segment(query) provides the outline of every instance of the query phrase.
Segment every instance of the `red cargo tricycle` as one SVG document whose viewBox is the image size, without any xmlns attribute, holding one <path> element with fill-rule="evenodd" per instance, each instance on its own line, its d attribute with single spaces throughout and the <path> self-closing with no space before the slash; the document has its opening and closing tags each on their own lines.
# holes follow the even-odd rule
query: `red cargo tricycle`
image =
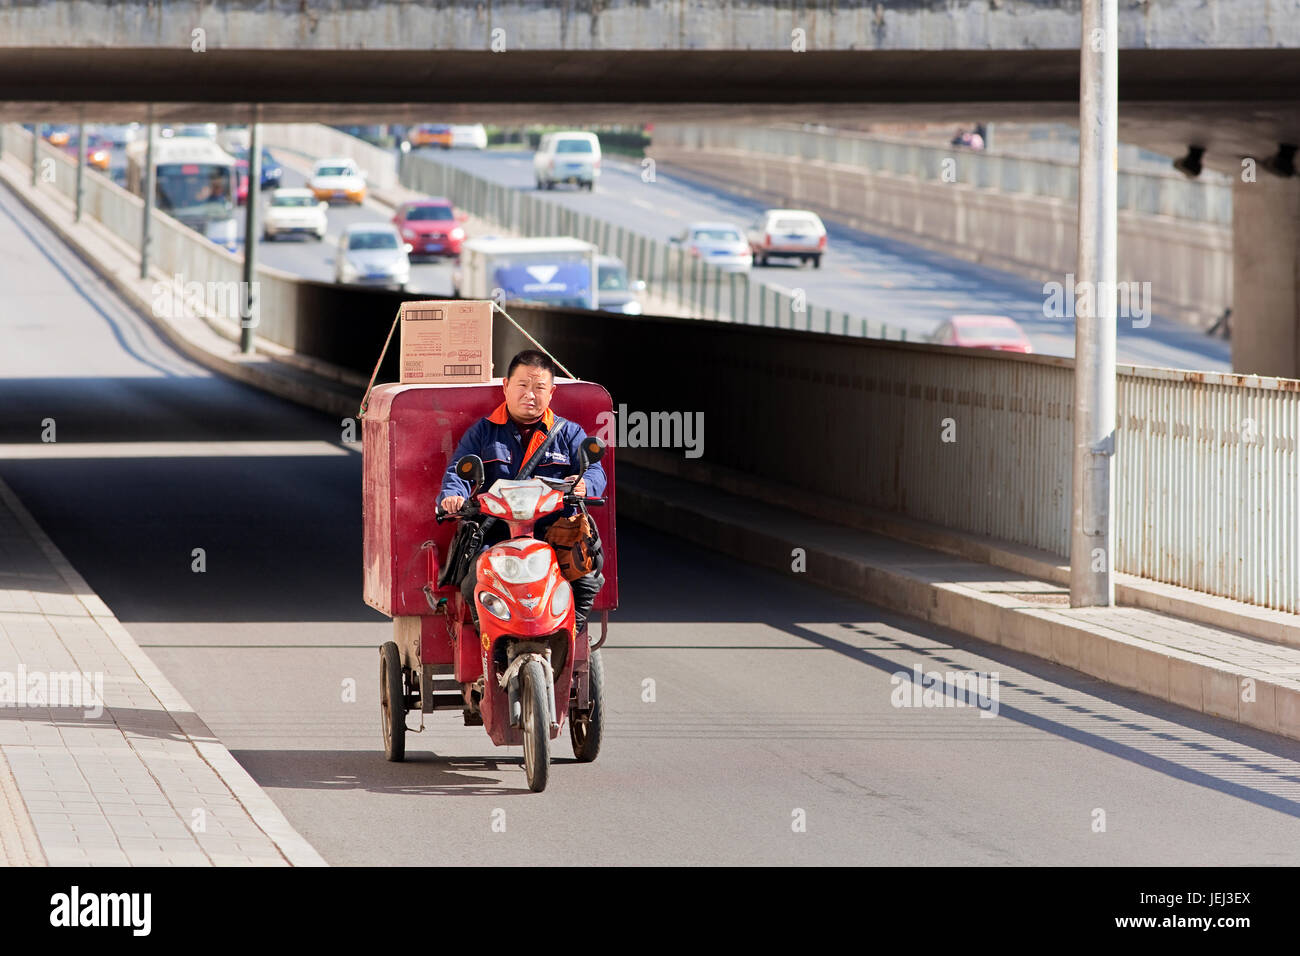
<svg viewBox="0 0 1300 956">
<path fill-rule="evenodd" d="M 475 487 L 471 498 L 456 516 L 436 511 L 442 477 L 461 434 L 501 402 L 500 382 L 480 385 L 386 385 L 375 388 L 363 421 L 363 466 L 365 600 L 394 619 L 394 639 L 381 646 L 380 687 L 382 728 L 386 756 L 395 762 L 404 759 L 408 712 L 418 711 L 423 731 L 423 715 L 438 710 L 459 710 L 466 725 L 482 725 L 496 746 L 522 745 L 529 789 L 543 791 L 549 776 L 550 746 L 567 719 L 573 751 L 579 761 L 594 761 L 601 745 L 604 718 L 603 673 L 599 651 L 607 636 L 609 611 L 617 607 L 617 546 L 614 513 L 614 454 L 595 437 L 584 442 L 583 454 L 602 463 L 608 480 L 604 499 L 585 498 L 603 542 L 605 583 L 594 599 L 589 621 L 601 620 L 598 641 L 575 634 L 573 597 L 549 544 L 529 536 L 535 522 L 577 500 L 565 483 L 539 477 L 481 487 L 482 465 L 472 456 L 456 464 Z M 490 515 L 509 524 L 510 538 L 478 556 L 477 629 L 457 584 L 438 585 L 457 519 L 471 520 Z M 613 412 L 609 394 L 598 384 L 558 380 L 551 408 L 593 436 Z"/>
</svg>

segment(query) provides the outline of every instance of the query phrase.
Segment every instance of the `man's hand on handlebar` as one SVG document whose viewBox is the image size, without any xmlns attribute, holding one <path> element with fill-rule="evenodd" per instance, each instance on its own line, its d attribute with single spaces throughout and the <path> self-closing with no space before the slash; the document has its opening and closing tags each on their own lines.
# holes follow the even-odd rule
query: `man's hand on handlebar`
<svg viewBox="0 0 1300 956">
<path fill-rule="evenodd" d="M 440 503 L 441 510 L 449 513 L 458 512 L 466 500 L 463 496 L 450 495 L 444 498 Z"/>
<path fill-rule="evenodd" d="M 577 482 L 572 486 L 571 493 L 579 497 L 585 497 L 586 491 L 585 479 L 581 479 L 576 475 L 571 475 L 563 479 L 567 482 Z"/>
</svg>

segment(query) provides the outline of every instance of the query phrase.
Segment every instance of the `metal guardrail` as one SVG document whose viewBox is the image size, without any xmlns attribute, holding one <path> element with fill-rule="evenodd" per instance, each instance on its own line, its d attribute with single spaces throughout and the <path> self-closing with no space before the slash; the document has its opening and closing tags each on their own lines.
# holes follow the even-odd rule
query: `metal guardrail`
<svg viewBox="0 0 1300 956">
<path fill-rule="evenodd" d="M 650 290 L 699 318 L 754 325 L 877 338 L 906 339 L 906 331 L 839 310 L 816 306 L 799 295 L 790 295 L 754 280 L 746 273 L 724 272 L 675 246 L 560 205 L 530 191 L 502 185 L 420 154 L 404 156 L 400 168 L 401 185 L 423 193 L 447 196 L 466 211 L 499 227 L 525 236 L 571 236 L 596 244 L 604 254 L 616 256 L 626 263 L 631 277 L 645 280 Z"/>
<path fill-rule="evenodd" d="M 1118 571 L 1291 613 L 1300 613 L 1300 381 L 1129 366 L 1118 367 L 1114 505 L 1115 525 L 1113 566 Z M 1049 551 L 1066 560 L 1069 552 L 1073 361 L 1043 356 L 991 358 L 931 353 L 926 350 L 858 355 L 851 374 L 863 377 L 865 394 L 819 397 L 817 407 L 833 407 L 846 433 L 865 435 L 868 476 L 861 503 L 958 529 Z M 943 441 L 944 420 L 951 418 L 952 442 Z M 825 368 L 825 377 L 849 370 Z"/>
<path fill-rule="evenodd" d="M 740 150 L 848 166 L 913 178 L 940 182 L 949 170 L 958 182 L 982 188 L 1077 202 L 1078 164 L 1060 160 L 1003 155 L 954 147 L 944 147 L 845 131 L 806 130 L 793 126 L 750 127 L 723 125 L 707 127 L 672 124 L 655 127 L 654 144 L 704 150 Z M 1118 175 L 1117 208 L 1147 215 L 1162 215 L 1190 221 L 1230 226 L 1232 222 L 1231 183 L 1189 180 L 1174 172 L 1167 175 L 1121 171 Z"/>
<path fill-rule="evenodd" d="M 1125 371 L 1118 380 L 1116 535 L 1115 566 L 1121 571 L 1292 613 L 1300 613 L 1300 380 L 1139 368 Z"/>
</svg>

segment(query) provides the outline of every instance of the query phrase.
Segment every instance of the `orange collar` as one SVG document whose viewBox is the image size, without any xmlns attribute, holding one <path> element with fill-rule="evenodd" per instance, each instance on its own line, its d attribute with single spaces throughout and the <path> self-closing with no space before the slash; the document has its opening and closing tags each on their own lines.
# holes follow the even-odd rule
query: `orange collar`
<svg viewBox="0 0 1300 956">
<path fill-rule="evenodd" d="M 508 411 L 506 403 L 502 402 L 486 419 L 495 424 L 502 425 L 506 424 L 511 420 Z M 541 423 L 547 432 L 552 428 L 555 416 L 552 410 L 548 407 L 541 419 Z"/>
</svg>

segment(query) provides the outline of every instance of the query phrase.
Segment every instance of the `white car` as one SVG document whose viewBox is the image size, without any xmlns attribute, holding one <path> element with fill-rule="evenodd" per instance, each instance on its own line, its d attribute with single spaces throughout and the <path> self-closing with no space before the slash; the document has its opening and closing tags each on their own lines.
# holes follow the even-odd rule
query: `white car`
<svg viewBox="0 0 1300 956">
<path fill-rule="evenodd" d="M 410 278 L 410 245 L 404 242 L 396 228 L 386 223 L 352 224 L 343 232 L 335 259 L 335 282 L 405 288 Z"/>
<path fill-rule="evenodd" d="M 727 272 L 749 271 L 753 262 L 749 244 L 741 228 L 733 224 L 724 222 L 697 222 L 691 224 L 680 234 L 671 238 L 670 242 L 680 246 L 701 261 Z"/>
<path fill-rule="evenodd" d="M 753 256 L 754 265 L 765 266 L 771 258 L 792 258 L 811 263 L 818 269 L 826 249 L 827 235 L 823 222 L 817 214 L 806 210 L 771 209 L 766 211 L 748 228 L 747 237 Z"/>
<path fill-rule="evenodd" d="M 598 279 L 598 309 L 605 311 L 617 312 L 630 315 L 643 315 L 643 305 L 638 295 L 646 290 L 646 283 L 642 280 L 629 280 L 627 267 L 621 259 L 613 256 L 599 255 L 597 259 Z"/>
<path fill-rule="evenodd" d="M 485 128 L 481 123 L 471 125 L 451 125 L 450 130 L 450 144 L 452 148 L 468 148 L 482 150 L 487 148 L 487 136 Z"/>
<path fill-rule="evenodd" d="M 312 235 L 318 240 L 324 240 L 327 230 L 327 217 L 328 203 L 317 200 L 310 189 L 281 189 L 274 193 L 265 208 L 263 218 L 263 239 L 268 241 L 286 235 Z"/>
<path fill-rule="evenodd" d="M 534 157 L 534 171 L 538 189 L 553 189 L 556 183 L 572 183 L 581 188 L 593 190 L 595 182 L 600 175 L 601 149 L 597 136 L 591 132 L 568 131 L 543 134 Z"/>
<path fill-rule="evenodd" d="M 308 181 L 307 187 L 318 201 L 331 202 L 335 200 L 346 200 L 358 205 L 364 201 L 366 194 L 365 175 L 351 159 L 343 158 L 317 160 Z"/>
</svg>

